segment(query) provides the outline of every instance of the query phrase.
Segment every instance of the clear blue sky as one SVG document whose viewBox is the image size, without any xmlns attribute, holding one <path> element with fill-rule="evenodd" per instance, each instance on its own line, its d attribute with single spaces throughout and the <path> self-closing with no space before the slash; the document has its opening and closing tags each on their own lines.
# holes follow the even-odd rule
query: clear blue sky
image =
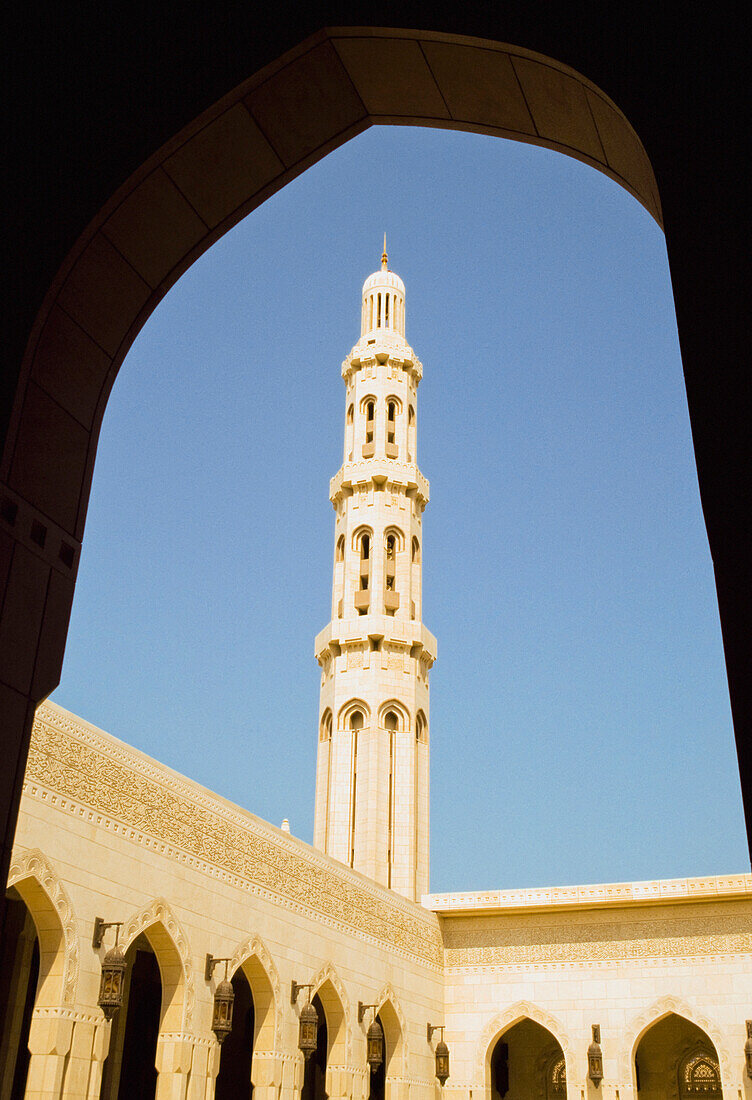
<svg viewBox="0 0 752 1100">
<path fill-rule="evenodd" d="M 548 150 L 469 134 L 383 127 L 366 132 L 299 177 L 215 245 L 173 288 L 136 340 L 116 383 L 104 421 L 61 686 L 55 701 L 275 824 L 289 816 L 293 833 L 311 841 L 319 679 L 312 640 L 329 618 L 334 519 L 327 484 L 341 462 L 344 408 L 340 363 L 358 337 L 361 282 L 378 266 L 383 230 L 388 234 L 390 265 L 407 285 L 407 337 L 425 366 L 419 394 L 419 463 L 432 485 L 424 520 L 424 620 L 440 642 L 431 682 L 431 888 L 436 891 L 702 875 L 749 869 L 712 568 L 699 500 L 664 239 L 649 215 L 621 188 L 592 169 Z"/>
</svg>

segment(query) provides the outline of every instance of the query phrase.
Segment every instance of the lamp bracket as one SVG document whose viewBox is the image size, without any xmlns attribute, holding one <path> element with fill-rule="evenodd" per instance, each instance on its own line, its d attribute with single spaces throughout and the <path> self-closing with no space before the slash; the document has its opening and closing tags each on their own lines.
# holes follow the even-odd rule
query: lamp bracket
<svg viewBox="0 0 752 1100">
<path fill-rule="evenodd" d="M 359 1000 L 358 1005 L 358 1023 L 362 1023 L 367 1010 L 372 1008 L 374 1010 L 378 1008 L 378 1004 L 365 1004 Z"/>
<path fill-rule="evenodd" d="M 218 964 L 223 963 L 227 964 L 232 960 L 229 958 L 216 958 L 208 952 L 205 958 L 205 965 L 204 980 L 208 982 L 211 981 L 214 969 Z"/>
<path fill-rule="evenodd" d="M 429 1023 L 427 1023 L 427 1042 L 430 1043 L 432 1039 L 434 1032 L 439 1031 L 441 1032 L 441 1038 L 443 1041 L 443 1037 L 445 1025 L 432 1025 Z"/>
<path fill-rule="evenodd" d="M 291 983 L 291 992 L 290 1003 L 295 1006 L 298 994 L 301 989 L 306 989 L 310 990 L 314 987 L 312 983 L 297 983 L 294 979 Z"/>
<path fill-rule="evenodd" d="M 100 917 L 95 917 L 92 941 L 92 946 L 97 951 L 102 945 L 105 932 L 112 927 L 121 928 L 124 922 L 106 922 Z"/>
</svg>

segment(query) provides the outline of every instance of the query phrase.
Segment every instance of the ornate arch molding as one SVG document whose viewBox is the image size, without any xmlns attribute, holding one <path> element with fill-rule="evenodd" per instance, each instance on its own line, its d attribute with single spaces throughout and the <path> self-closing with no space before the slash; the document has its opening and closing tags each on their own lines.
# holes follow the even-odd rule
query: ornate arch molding
<svg viewBox="0 0 752 1100">
<path fill-rule="evenodd" d="M 353 698 L 343 705 L 340 709 L 337 716 L 337 728 L 340 730 L 346 730 L 348 721 L 351 714 L 355 711 L 359 711 L 363 714 L 364 724 L 368 725 L 371 715 L 371 711 L 369 706 L 361 698 Z"/>
<path fill-rule="evenodd" d="M 565 1057 L 567 1072 L 570 1080 L 574 1080 L 575 1068 L 571 1063 L 572 1049 L 569 1039 L 560 1022 L 546 1011 L 527 1001 L 518 1001 L 490 1020 L 482 1030 L 476 1050 L 475 1067 L 475 1079 L 478 1084 L 485 1087 L 489 1062 L 490 1051 L 498 1038 L 516 1024 L 525 1019 L 529 1019 L 547 1029 L 560 1045 Z"/>
<path fill-rule="evenodd" d="M 195 1004 L 195 987 L 188 941 L 165 898 L 157 898 L 129 918 L 123 927 L 122 944 L 126 951 L 140 934 L 146 933 L 156 955 L 162 977 L 163 999 L 172 986 L 178 1004 L 169 1006 L 163 1013 L 160 1028 L 166 1032 L 176 1033 L 192 1030 Z M 170 979 L 166 976 L 171 961 L 166 957 L 172 947 L 178 960 L 179 974 Z M 161 927 L 168 943 L 160 942 L 161 937 L 156 932 Z M 182 1005 L 178 1005 L 182 994 Z"/>
<path fill-rule="evenodd" d="M 256 959 L 263 972 L 271 990 L 271 1003 L 270 1007 L 273 1014 L 273 1026 L 271 1030 L 273 1037 L 273 1051 L 278 1052 L 282 1050 L 282 1034 L 283 1022 L 282 1015 L 281 986 L 279 974 L 271 955 L 259 935 L 254 935 L 241 943 L 234 952 L 229 966 L 229 973 L 233 974 L 249 960 Z M 251 990 L 253 995 L 253 986 L 251 982 Z M 257 1038 L 261 1039 L 262 1031 Z"/>
<path fill-rule="evenodd" d="M 35 883 L 37 890 L 42 892 L 57 916 L 60 926 L 63 958 L 60 979 L 60 991 L 59 1004 L 72 1006 L 75 1002 L 80 966 L 80 955 L 78 929 L 71 902 L 61 879 L 41 851 L 35 848 L 22 853 L 15 853 L 12 859 L 7 886 L 14 886 L 28 907 L 40 938 L 40 948 L 44 949 L 37 919 L 39 912 L 38 898 L 34 897 L 34 889 L 24 888 L 26 884 Z M 50 1000 L 49 994 L 44 1000 Z"/>
<path fill-rule="evenodd" d="M 724 1091 L 728 1088 L 731 1075 L 731 1061 L 720 1031 L 712 1021 L 694 1009 L 685 1001 L 672 995 L 668 995 L 659 999 L 634 1018 L 624 1033 L 624 1043 L 619 1061 L 622 1081 L 632 1081 L 634 1059 L 639 1042 L 649 1029 L 668 1015 L 675 1014 L 684 1018 L 704 1031 L 715 1047 L 721 1070 L 721 1084 Z"/>
<path fill-rule="evenodd" d="M 326 963 L 312 979 L 313 988 L 311 992 L 311 997 L 318 993 L 323 986 L 328 982 L 332 985 L 339 999 L 343 1015 L 342 1025 L 344 1029 L 344 1062 L 348 1065 L 352 1063 L 352 1015 L 350 1003 L 342 981 L 331 963 Z"/>
<path fill-rule="evenodd" d="M 411 727 L 411 716 L 408 707 L 402 702 L 395 698 L 391 698 L 379 705 L 378 714 L 378 724 L 383 727 L 387 714 L 391 711 L 395 713 L 399 722 L 398 731 L 401 732 L 409 731 Z"/>
<path fill-rule="evenodd" d="M 390 1077 L 405 1076 L 410 1062 L 407 1038 L 408 1034 L 406 1020 L 402 1008 L 391 984 L 386 983 L 376 999 L 377 1007 L 377 1014 L 388 1003 L 396 1016 L 400 1031 L 400 1053 L 393 1070 L 389 1075 Z"/>
</svg>

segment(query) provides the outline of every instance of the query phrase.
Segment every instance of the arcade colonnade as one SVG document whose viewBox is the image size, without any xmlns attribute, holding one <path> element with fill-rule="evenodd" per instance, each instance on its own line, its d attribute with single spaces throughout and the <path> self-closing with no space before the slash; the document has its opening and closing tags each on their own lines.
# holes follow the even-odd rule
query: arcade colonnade
<svg viewBox="0 0 752 1100">
<path fill-rule="evenodd" d="M 375 1006 L 387 1040 L 382 1100 L 438 1100 L 434 1053 L 425 1025 L 444 1025 L 451 1061 L 446 1100 L 518 1100 L 530 1096 L 643 1100 L 696 1095 L 752 1100 L 744 1052 L 752 989 L 752 876 L 548 890 L 426 896 L 421 906 L 388 891 L 289 834 L 266 824 L 50 703 L 37 714 L 9 883 L 10 912 L 16 916 L 16 952 L 1 968 L 9 1007 L 2 1025 L 0 1100 L 131 1100 L 131 1096 L 227 1100 L 233 1044 L 220 1048 L 212 1031 L 213 997 L 224 968 L 205 981 L 205 954 L 228 959 L 228 974 L 250 991 L 234 1026 L 249 1026 L 250 1072 L 256 1100 L 363 1100 L 371 1094 L 365 1042 L 370 1013 L 358 1020 L 358 1002 Z M 114 941 L 111 929 L 98 950 L 91 945 L 95 918 L 122 922 L 120 937 L 129 961 L 129 997 L 111 1024 L 97 1005 L 102 959 Z M 297 1030 L 304 992 L 291 1004 L 291 983 L 307 984 L 320 1007 L 326 1034 L 318 1083 L 307 1089 Z M 600 1025 L 604 1080 L 596 1087 L 587 1077 L 592 1024 Z"/>
</svg>

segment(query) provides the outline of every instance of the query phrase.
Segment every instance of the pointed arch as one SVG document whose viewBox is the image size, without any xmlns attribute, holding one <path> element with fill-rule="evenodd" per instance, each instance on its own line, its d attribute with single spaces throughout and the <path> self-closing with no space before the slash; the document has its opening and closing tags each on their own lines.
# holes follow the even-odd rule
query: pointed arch
<svg viewBox="0 0 752 1100">
<path fill-rule="evenodd" d="M 338 716 L 338 729 L 343 730 L 349 728 L 349 719 L 356 711 L 360 711 L 363 715 L 364 725 L 367 725 L 370 717 L 370 709 L 367 703 L 361 699 L 356 698 L 349 701 L 341 707 Z"/>
<path fill-rule="evenodd" d="M 121 941 L 126 952 L 137 937 L 144 933 L 158 961 L 162 985 L 162 1004 L 160 1022 L 160 1032 L 179 1033 L 192 1028 L 195 1003 L 195 987 L 191 963 L 191 955 L 187 940 L 178 921 L 166 900 L 159 897 L 131 916 L 124 926 Z"/>
<path fill-rule="evenodd" d="M 490 1096 L 491 1080 L 490 1074 L 492 1053 L 498 1039 L 506 1032 L 525 1019 L 533 1021 L 547 1030 L 559 1044 L 564 1054 L 568 1078 L 573 1081 L 576 1076 L 576 1068 L 572 1063 L 572 1047 L 567 1034 L 559 1021 L 549 1013 L 530 1002 L 521 1000 L 511 1005 L 490 1020 L 482 1030 L 476 1050 L 475 1065 L 475 1079 L 479 1087 L 485 1088 L 485 1095 Z"/>
<path fill-rule="evenodd" d="M 39 849 L 32 849 L 22 853 L 15 853 L 12 859 L 7 886 L 15 888 L 29 910 L 37 932 L 40 954 L 40 971 L 35 1004 L 37 1008 L 75 1004 L 80 964 L 78 929 L 71 902 L 60 877 Z"/>
<path fill-rule="evenodd" d="M 681 1017 L 693 1024 L 705 1033 L 714 1046 L 719 1059 L 722 1089 L 726 1090 L 731 1074 L 731 1061 L 720 1030 L 714 1023 L 684 1000 L 672 995 L 667 995 L 654 1001 L 651 1005 L 635 1016 L 624 1032 L 624 1044 L 621 1052 L 620 1063 L 622 1079 L 626 1081 L 633 1081 L 635 1057 L 640 1041 L 649 1029 L 671 1014 Z"/>
<path fill-rule="evenodd" d="M 280 990 L 281 986 L 278 971 L 268 950 L 259 936 L 255 935 L 242 942 L 234 951 L 229 967 L 230 976 L 241 968 L 250 986 L 254 1010 L 254 1052 L 279 1052 L 282 1048 L 282 1015 Z"/>
<path fill-rule="evenodd" d="M 403 1011 L 391 984 L 387 983 L 376 998 L 376 1014 L 380 1016 L 384 1033 L 387 1057 L 386 1074 L 388 1079 L 406 1076 L 409 1060 L 409 1053 L 407 1047 L 407 1026 Z"/>
<path fill-rule="evenodd" d="M 378 711 L 378 725 L 386 729 L 386 717 L 390 712 L 394 713 L 397 719 L 397 729 L 401 732 L 410 729 L 410 714 L 405 704 L 395 699 L 389 699 L 381 704 Z"/>
<path fill-rule="evenodd" d="M 311 998 L 317 993 L 326 1013 L 328 1037 L 327 1077 L 331 1069 L 350 1065 L 352 1061 L 352 1015 L 349 1001 L 343 984 L 332 964 L 327 962 L 312 980 Z"/>
<path fill-rule="evenodd" d="M 386 546 L 387 539 L 391 536 L 393 536 L 395 540 L 395 551 L 399 553 L 403 551 L 405 546 L 405 536 L 403 530 L 399 527 L 395 525 L 388 525 L 384 531 L 384 545 Z"/>
</svg>

